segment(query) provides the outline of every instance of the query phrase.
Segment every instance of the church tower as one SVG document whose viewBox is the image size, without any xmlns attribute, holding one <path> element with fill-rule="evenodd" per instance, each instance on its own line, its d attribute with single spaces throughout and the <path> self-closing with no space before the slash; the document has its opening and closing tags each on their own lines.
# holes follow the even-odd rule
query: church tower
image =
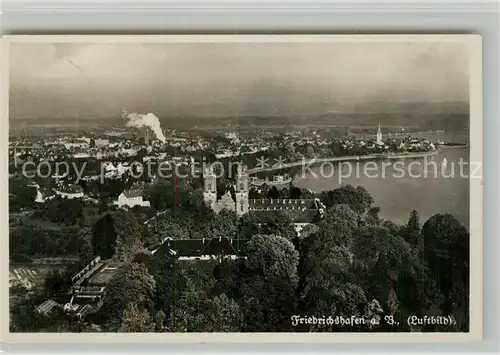
<svg viewBox="0 0 500 355">
<path fill-rule="evenodd" d="M 210 166 L 205 167 L 203 172 L 204 184 L 204 190 L 203 195 L 205 203 L 213 208 L 217 200 L 216 174 L 215 173 L 212 165 L 208 165 Z"/>
<path fill-rule="evenodd" d="M 238 170 L 236 180 L 235 194 L 236 200 L 236 213 L 240 216 L 248 213 L 249 209 L 249 201 L 248 197 L 249 193 L 249 186 L 248 175 L 246 171 L 246 167 L 240 164 L 239 163 Z"/>
<path fill-rule="evenodd" d="M 377 132 L 376 137 L 376 143 L 379 144 L 383 144 L 381 128 L 380 123 L 379 123 Z"/>
</svg>

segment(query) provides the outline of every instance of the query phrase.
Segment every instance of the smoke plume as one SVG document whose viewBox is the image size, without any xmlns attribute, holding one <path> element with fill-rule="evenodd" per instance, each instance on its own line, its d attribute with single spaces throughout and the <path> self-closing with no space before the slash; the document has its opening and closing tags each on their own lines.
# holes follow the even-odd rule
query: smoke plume
<svg viewBox="0 0 500 355">
<path fill-rule="evenodd" d="M 157 139 L 164 143 L 166 139 L 162 132 L 159 119 L 152 113 L 143 114 L 135 113 L 129 113 L 123 110 L 122 115 L 128 119 L 127 126 L 130 127 L 140 128 L 144 127 L 148 127 L 154 132 Z"/>
</svg>

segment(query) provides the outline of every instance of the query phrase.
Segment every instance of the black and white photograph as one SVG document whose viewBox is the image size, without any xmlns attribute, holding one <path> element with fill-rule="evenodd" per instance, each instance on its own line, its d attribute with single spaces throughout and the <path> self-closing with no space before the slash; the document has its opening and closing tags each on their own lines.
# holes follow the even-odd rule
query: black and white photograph
<svg viewBox="0 0 500 355">
<path fill-rule="evenodd" d="M 293 337 L 308 333 L 446 333 L 469 334 L 482 308 L 472 306 L 481 278 L 480 272 L 481 246 L 481 189 L 481 147 L 480 84 L 480 37 L 464 35 L 296 36 L 177 36 L 101 36 L 72 36 L 51 36 L 11 38 L 8 48 L 8 196 L 8 273 L 9 333 L 156 333 L 294 333 Z"/>
</svg>

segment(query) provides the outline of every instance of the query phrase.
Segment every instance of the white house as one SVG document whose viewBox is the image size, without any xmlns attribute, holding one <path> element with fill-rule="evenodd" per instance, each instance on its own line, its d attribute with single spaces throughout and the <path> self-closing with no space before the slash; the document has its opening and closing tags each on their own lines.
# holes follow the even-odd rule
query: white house
<svg viewBox="0 0 500 355">
<path fill-rule="evenodd" d="M 132 190 L 126 190 L 121 193 L 118 197 L 118 199 L 113 203 L 119 207 L 127 207 L 131 208 L 135 206 L 150 207 L 150 201 L 143 201 L 142 192 L 143 191 L 136 189 Z"/>
<path fill-rule="evenodd" d="M 110 142 L 109 139 L 97 138 L 99 139 L 95 139 L 95 145 L 98 147 L 105 147 L 109 146 Z"/>
</svg>

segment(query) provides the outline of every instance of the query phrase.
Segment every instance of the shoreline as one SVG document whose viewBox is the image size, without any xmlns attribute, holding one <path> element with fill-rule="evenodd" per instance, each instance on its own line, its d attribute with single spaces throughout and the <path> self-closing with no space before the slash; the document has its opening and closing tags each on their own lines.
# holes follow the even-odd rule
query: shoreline
<svg viewBox="0 0 500 355">
<path fill-rule="evenodd" d="M 313 166 L 317 164 L 329 162 L 363 161 L 374 160 L 383 160 L 406 159 L 423 158 L 431 156 L 435 156 L 439 154 L 441 148 L 437 149 L 437 150 L 429 152 L 414 153 L 390 154 L 374 154 L 358 156 L 353 156 L 335 157 L 327 158 L 311 159 L 307 161 L 300 161 L 292 163 L 284 164 L 280 166 L 275 167 L 259 168 L 248 169 L 246 173 L 251 174 L 261 172 L 267 172 L 281 170 L 294 167 L 306 165 L 307 166 Z"/>
</svg>

